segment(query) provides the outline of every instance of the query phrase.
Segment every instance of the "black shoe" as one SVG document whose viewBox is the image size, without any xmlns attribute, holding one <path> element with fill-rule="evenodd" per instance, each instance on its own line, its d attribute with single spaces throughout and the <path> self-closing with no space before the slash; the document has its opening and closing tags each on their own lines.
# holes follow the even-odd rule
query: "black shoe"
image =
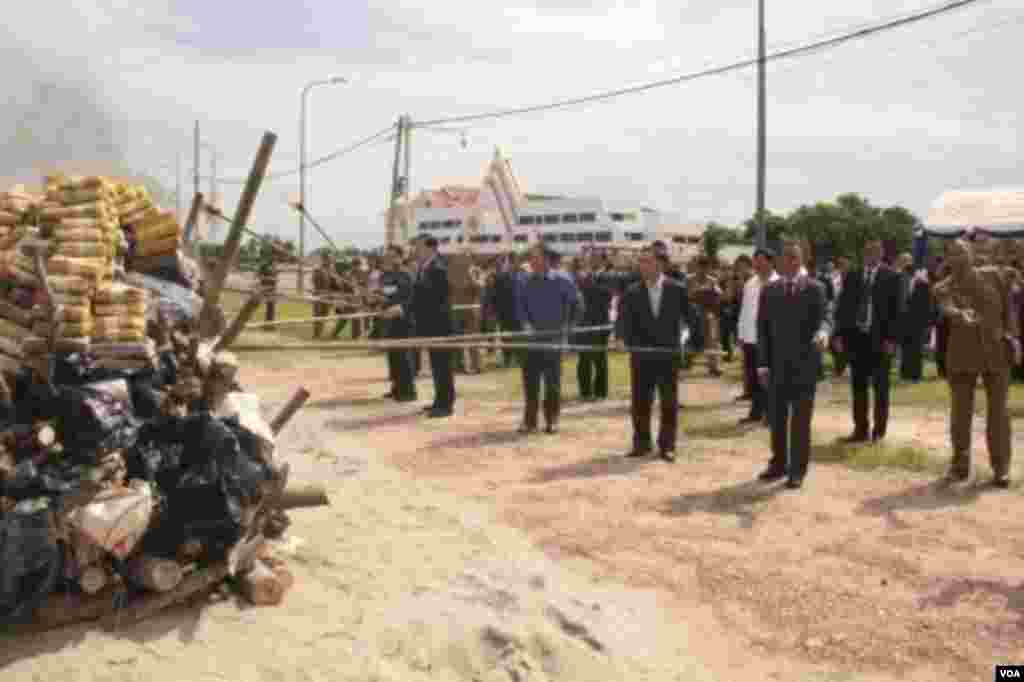
<svg viewBox="0 0 1024 682">
<path fill-rule="evenodd" d="M 876 432 L 872 434 L 871 439 L 872 442 L 875 443 L 882 441 L 885 437 L 885 432 Z"/>
<path fill-rule="evenodd" d="M 453 410 L 450 408 L 434 408 L 427 413 L 428 418 L 445 418 L 453 416 Z"/>
<path fill-rule="evenodd" d="M 803 484 L 803 477 L 798 478 L 790 477 L 785 484 L 788 489 L 800 489 Z"/>
<path fill-rule="evenodd" d="M 675 462 L 676 458 L 676 454 L 674 450 L 668 449 L 664 449 L 659 452 L 659 457 L 668 462 Z"/>
<path fill-rule="evenodd" d="M 851 444 L 864 443 L 869 441 L 868 434 L 856 432 L 848 436 L 840 439 L 840 442 L 844 444 Z"/>
<path fill-rule="evenodd" d="M 752 400 L 753 396 L 750 394 L 743 394 L 736 397 L 734 402 L 747 402 Z"/>
<path fill-rule="evenodd" d="M 717 369 L 713 370 L 710 370 L 709 373 L 710 376 L 715 378 L 719 378 L 723 375 L 722 374 L 721 370 Z"/>
<path fill-rule="evenodd" d="M 629 452 L 624 456 L 634 458 L 644 457 L 650 455 L 652 451 L 651 448 L 635 448 Z"/>
<path fill-rule="evenodd" d="M 761 417 L 756 417 L 751 415 L 743 418 L 739 420 L 739 425 L 755 424 L 761 422 L 763 418 Z"/>
<path fill-rule="evenodd" d="M 758 479 L 765 482 L 774 482 L 786 477 L 787 473 L 781 469 L 775 469 L 770 467 L 758 475 Z"/>
<path fill-rule="evenodd" d="M 528 435 L 536 432 L 538 426 L 524 423 L 519 426 L 517 430 L 520 434 L 524 435 Z"/>
<path fill-rule="evenodd" d="M 953 482 L 957 483 L 967 481 L 969 478 L 969 472 L 965 471 L 961 471 L 951 470 L 945 475 L 944 480 L 948 482 Z"/>
<path fill-rule="evenodd" d="M 429 413 L 439 408 L 435 405 L 427 405 L 422 408 L 422 412 L 427 413 Z"/>
<path fill-rule="evenodd" d="M 395 393 L 393 390 L 383 394 L 383 396 L 382 397 L 386 399 L 391 399 L 395 398 Z"/>
<path fill-rule="evenodd" d="M 557 434 L 559 430 L 558 422 L 552 422 L 547 424 L 545 428 L 545 432 L 549 434 Z"/>
<path fill-rule="evenodd" d="M 1004 474 L 995 476 L 992 481 L 992 485 L 997 488 L 1004 489 L 1010 488 L 1011 484 L 1011 480 L 1009 476 Z"/>
</svg>

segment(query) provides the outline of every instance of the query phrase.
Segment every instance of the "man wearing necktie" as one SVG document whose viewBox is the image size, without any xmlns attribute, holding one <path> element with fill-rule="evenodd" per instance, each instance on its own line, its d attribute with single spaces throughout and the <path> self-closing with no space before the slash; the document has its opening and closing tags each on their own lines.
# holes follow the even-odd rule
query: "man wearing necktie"
<svg viewBox="0 0 1024 682">
<path fill-rule="evenodd" d="M 850 271 L 844 280 L 836 314 L 837 335 L 834 341 L 837 352 L 847 352 L 850 361 L 854 430 L 843 442 L 855 443 L 880 440 L 885 437 L 889 413 L 890 373 L 892 357 L 902 337 L 902 325 L 905 306 L 902 277 L 882 263 L 883 244 L 878 240 L 870 240 L 865 244 L 863 254 L 863 268 Z M 874 389 L 873 429 L 868 423 L 869 385 Z"/>
<path fill-rule="evenodd" d="M 787 487 L 797 489 L 802 486 L 809 463 L 811 438 L 811 423 L 822 352 L 827 346 L 830 326 L 824 287 L 816 279 L 801 273 L 802 249 L 798 243 L 789 243 L 783 247 L 779 279 L 764 286 L 761 290 L 757 321 L 758 379 L 767 391 L 770 417 L 772 455 L 768 468 L 759 475 L 760 481 L 771 482 L 788 477 Z"/>
</svg>

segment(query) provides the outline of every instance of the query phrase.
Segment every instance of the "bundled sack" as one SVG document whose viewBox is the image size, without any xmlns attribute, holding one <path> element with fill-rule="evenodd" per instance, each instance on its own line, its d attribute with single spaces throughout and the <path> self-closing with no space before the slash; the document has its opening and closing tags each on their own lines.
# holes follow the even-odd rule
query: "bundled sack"
<svg viewBox="0 0 1024 682">
<path fill-rule="evenodd" d="M 42 205 L 40 212 L 40 217 L 43 223 L 56 223 L 62 220 L 71 219 L 86 219 L 103 220 L 116 219 L 117 215 L 112 206 L 107 201 L 94 201 L 68 206 L 63 205 L 56 202 L 48 202 Z"/>
<path fill-rule="evenodd" d="M 108 267 L 103 259 L 75 258 L 67 256 L 54 255 L 47 261 L 47 270 L 49 275 L 68 276 L 76 276 L 91 281 L 95 287 Z"/>
</svg>

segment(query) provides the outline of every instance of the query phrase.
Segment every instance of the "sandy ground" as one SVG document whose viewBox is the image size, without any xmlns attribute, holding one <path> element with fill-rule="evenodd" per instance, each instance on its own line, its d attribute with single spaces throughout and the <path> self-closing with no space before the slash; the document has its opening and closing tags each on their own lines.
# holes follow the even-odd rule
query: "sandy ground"
<svg viewBox="0 0 1024 682">
<path fill-rule="evenodd" d="M 282 608 L 248 609 L 231 600 L 177 611 L 117 636 L 80 628 L 3 642 L 0 667 L 25 679 L 72 680 L 610 680 L 959 681 L 991 679 L 994 662 L 1024 661 L 1024 626 L 1020 494 L 970 485 L 954 489 L 934 485 L 933 476 L 895 471 L 856 472 L 839 462 L 813 462 L 805 490 L 795 492 L 751 482 L 767 460 L 767 431 L 733 426 L 744 409 L 730 401 L 735 388 L 700 378 L 686 381 L 683 416 L 686 432 L 675 464 L 622 459 L 629 440 L 628 405 L 620 400 L 594 405 L 566 404 L 561 435 L 524 438 L 515 433 L 520 406 L 475 398 L 495 386 L 496 374 L 457 378 L 463 397 L 452 420 L 423 421 L 417 405 L 397 405 L 379 398 L 387 388 L 381 357 L 321 360 L 281 354 L 246 368 L 243 381 L 273 409 L 301 382 L 314 398 L 281 439 L 282 454 L 293 463 L 293 477 L 327 481 L 332 493 L 332 508 L 294 512 L 289 547 L 298 581 Z M 929 446 L 941 457 L 945 447 L 944 416 L 934 411 L 897 407 L 889 441 Z M 819 399 L 814 442 L 826 444 L 850 429 L 840 384 L 825 384 Z M 421 398 L 430 399 L 429 382 L 421 381 Z"/>
</svg>

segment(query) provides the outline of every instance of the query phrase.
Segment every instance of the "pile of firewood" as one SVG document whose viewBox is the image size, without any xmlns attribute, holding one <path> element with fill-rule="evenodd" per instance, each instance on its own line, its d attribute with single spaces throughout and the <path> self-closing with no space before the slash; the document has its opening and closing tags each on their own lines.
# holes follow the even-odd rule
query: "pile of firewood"
<svg viewBox="0 0 1024 682">
<path fill-rule="evenodd" d="M 138 190 L 100 178 L 48 178 L 45 199 L 16 191 L 0 196 L 0 264 L 8 278 L 0 293 L 0 450 L 0 623 L 17 623 L 32 631 L 99 619 L 109 627 L 124 627 L 217 586 L 227 578 L 254 604 L 279 604 L 294 579 L 266 542 L 283 534 L 289 524 L 286 509 L 328 504 L 322 487 L 288 487 L 288 467 L 276 457 L 276 437 L 310 395 L 302 388 L 269 423 L 262 419 L 258 397 L 244 392 L 238 381 L 238 362 L 229 349 L 262 299 L 255 294 L 229 326 L 222 323 L 219 296 L 277 137 L 266 134 L 228 237 L 226 266 L 212 274 L 201 309 L 191 307 L 195 294 L 175 284 L 119 271 L 117 262 L 127 227 L 146 258 L 179 246 L 182 229 Z"/>
</svg>

